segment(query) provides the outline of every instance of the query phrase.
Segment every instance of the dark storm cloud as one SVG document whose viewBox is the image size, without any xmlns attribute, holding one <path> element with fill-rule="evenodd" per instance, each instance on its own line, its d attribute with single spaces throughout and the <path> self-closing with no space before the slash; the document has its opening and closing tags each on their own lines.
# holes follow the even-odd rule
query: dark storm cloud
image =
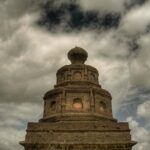
<svg viewBox="0 0 150 150">
<path fill-rule="evenodd" d="M 120 19 L 121 15 L 120 13 L 112 12 L 94 11 L 84 11 L 81 7 L 77 2 L 77 1 L 72 2 L 72 1 L 68 3 L 69 2 L 63 2 L 58 6 L 56 8 L 56 1 L 48 1 L 48 2 L 44 4 L 41 6 L 42 10 L 41 17 L 39 21 L 38 22 L 39 25 L 45 27 L 49 30 L 55 32 L 62 30 L 63 31 L 67 31 L 80 30 L 84 28 L 85 29 L 109 29 L 115 27 L 117 27 L 119 24 Z"/>
<path fill-rule="evenodd" d="M 127 1 L 121 1 L 120 3 L 122 2 L 122 9 L 121 11 L 118 7 L 118 11 L 112 9 L 112 10 L 107 8 L 103 9 L 102 8 L 96 9 L 83 9 L 84 5 L 83 4 L 85 3 L 79 0 L 68 1 L 68 0 L 59 2 L 61 1 L 56 0 L 56 1 L 52 0 L 48 0 L 43 3 L 40 3 L 40 7 L 41 11 L 40 17 L 37 23 L 38 25 L 47 29 L 51 32 L 57 33 L 58 32 L 75 32 L 73 31 L 79 32 L 82 30 L 92 30 L 101 33 L 101 31 L 106 31 L 119 28 L 120 22 L 124 16 L 125 14 L 124 10 L 126 7 L 126 11 L 129 11 L 129 7 L 131 9 L 137 6 L 143 5 L 147 2 L 146 0 L 142 1 L 141 0 L 135 1 L 136 0 Z M 129 48 L 133 54 L 136 54 L 140 46 L 138 43 L 139 35 L 130 36 L 126 35 L 129 40 L 127 44 L 128 44 Z M 96 1 L 95 5 L 100 5 L 99 3 L 101 2 L 97 1 Z M 148 27 L 144 30 L 148 31 Z M 89 5 L 92 3 L 88 1 Z"/>
</svg>

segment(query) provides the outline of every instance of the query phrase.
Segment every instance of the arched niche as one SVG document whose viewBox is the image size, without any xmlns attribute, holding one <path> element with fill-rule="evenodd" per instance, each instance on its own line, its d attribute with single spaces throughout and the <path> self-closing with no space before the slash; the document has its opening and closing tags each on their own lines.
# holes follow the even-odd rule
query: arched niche
<svg viewBox="0 0 150 150">
<path fill-rule="evenodd" d="M 83 109 L 83 105 L 82 100 L 81 98 L 76 98 L 74 99 L 73 100 L 73 104 L 72 105 L 73 109 L 78 110 L 79 110 Z"/>
<path fill-rule="evenodd" d="M 95 81 L 96 79 L 95 74 L 93 73 L 90 74 L 90 79 L 91 81 Z"/>
<path fill-rule="evenodd" d="M 80 71 L 76 71 L 75 73 L 74 71 L 73 78 L 76 80 L 81 80 L 82 78 L 82 73 Z"/>
<path fill-rule="evenodd" d="M 52 101 L 50 104 L 50 109 L 53 111 L 57 110 L 56 109 L 56 101 Z"/>
<path fill-rule="evenodd" d="M 107 107 L 105 103 L 106 102 L 100 101 L 99 104 L 99 109 L 101 112 L 105 112 Z"/>
<path fill-rule="evenodd" d="M 65 80 L 65 73 L 62 73 L 61 78 L 61 82 L 64 82 Z"/>
</svg>

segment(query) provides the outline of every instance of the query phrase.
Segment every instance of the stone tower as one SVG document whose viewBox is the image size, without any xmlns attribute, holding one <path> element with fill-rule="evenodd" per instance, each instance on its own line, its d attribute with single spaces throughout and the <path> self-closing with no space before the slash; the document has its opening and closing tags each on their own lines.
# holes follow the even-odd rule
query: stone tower
<svg viewBox="0 0 150 150">
<path fill-rule="evenodd" d="M 25 150 L 131 150 L 132 146 L 137 143 L 131 140 L 130 130 L 128 124 L 129 123 L 118 122 L 114 119 L 112 115 L 111 94 L 106 90 L 102 89 L 98 81 L 98 77 L 99 75 L 97 69 L 91 66 L 84 64 L 88 56 L 87 52 L 83 48 L 75 47 L 69 51 L 68 56 L 69 60 L 71 61 L 71 65 L 66 65 L 59 69 L 56 74 L 57 78 L 57 82 L 53 89 L 47 92 L 44 96 L 44 109 L 43 118 L 36 123 L 32 122 L 29 122 L 27 128 L 27 133 L 24 141 L 19 143 L 24 146 Z"/>
</svg>

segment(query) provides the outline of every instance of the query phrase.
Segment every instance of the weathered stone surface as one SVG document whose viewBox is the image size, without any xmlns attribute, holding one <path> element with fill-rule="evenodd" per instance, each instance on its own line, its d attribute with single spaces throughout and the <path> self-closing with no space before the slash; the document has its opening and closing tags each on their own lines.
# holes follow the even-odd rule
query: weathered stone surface
<svg viewBox="0 0 150 150">
<path fill-rule="evenodd" d="M 68 53 L 68 57 L 72 63 L 71 65 L 67 65 L 61 68 L 57 72 L 57 83 L 52 90 L 48 91 L 44 96 L 44 109 L 43 118 L 40 119 L 39 122 L 35 123 L 29 122 L 27 128 L 27 133 L 24 141 L 19 143 L 24 146 L 25 150 L 131 150 L 133 145 L 137 144 L 131 140 L 130 130 L 128 124 L 120 122 L 113 118 L 112 111 L 111 94 L 106 90 L 102 89 L 98 81 L 98 77 L 99 75 L 97 69 L 91 66 L 83 64 L 86 60 L 88 55 L 86 51 L 78 47 L 76 47 Z"/>
</svg>

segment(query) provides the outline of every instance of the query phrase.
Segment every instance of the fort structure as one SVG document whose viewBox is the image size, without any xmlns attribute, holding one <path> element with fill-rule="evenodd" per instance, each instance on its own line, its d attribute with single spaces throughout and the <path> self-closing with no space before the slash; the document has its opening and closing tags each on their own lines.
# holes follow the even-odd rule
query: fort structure
<svg viewBox="0 0 150 150">
<path fill-rule="evenodd" d="M 133 141 L 132 142 L 129 128 L 128 123 L 124 122 L 119 122 L 113 118 L 112 111 L 112 99 L 111 95 L 107 90 L 103 89 L 99 83 L 98 78 L 99 74 L 97 69 L 89 65 L 84 64 L 88 56 L 87 52 L 83 48 L 75 47 L 68 52 L 68 57 L 71 62 L 71 65 L 66 65 L 59 69 L 56 74 L 57 78 L 57 82 L 53 89 L 47 92 L 44 96 L 44 108 L 43 117 L 37 122 L 29 122 L 27 127 L 27 131 L 25 141 L 19 143 L 24 146 L 25 150 L 131 150 L 133 146 L 137 143 Z"/>
</svg>

